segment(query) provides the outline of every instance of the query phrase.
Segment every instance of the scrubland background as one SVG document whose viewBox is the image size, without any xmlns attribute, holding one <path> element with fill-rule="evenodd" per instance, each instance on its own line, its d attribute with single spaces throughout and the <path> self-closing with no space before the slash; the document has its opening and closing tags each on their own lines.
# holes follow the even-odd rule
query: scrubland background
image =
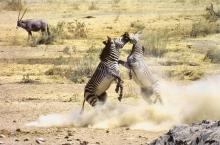
<svg viewBox="0 0 220 145">
<path fill-rule="evenodd" d="M 99 61 L 99 54 L 103 46 L 102 41 L 106 40 L 106 36 L 115 37 L 122 35 L 125 32 L 133 32 L 142 31 L 141 39 L 146 51 L 146 61 L 154 73 L 158 78 L 182 83 L 183 84 L 198 80 L 209 76 L 219 74 L 220 70 L 220 0 L 23 0 L 20 4 L 15 0 L 0 0 L 0 134 L 4 134 L 6 137 L 0 140 L 8 144 L 35 144 L 35 138 L 43 136 L 46 140 L 46 144 L 80 144 L 80 142 L 87 141 L 92 144 L 142 144 L 147 142 L 160 135 L 164 130 L 157 132 L 152 132 L 140 130 L 129 130 L 125 125 L 119 128 L 111 129 L 102 129 L 65 127 L 59 128 L 54 127 L 50 128 L 26 128 L 24 124 L 36 119 L 41 115 L 53 112 L 65 112 L 71 110 L 74 106 L 79 107 L 83 99 L 83 93 L 85 84 L 91 76 Z M 34 33 L 34 40 L 27 42 L 27 32 L 21 28 L 16 29 L 17 18 L 20 7 L 24 10 L 26 7 L 28 10 L 23 19 L 42 19 L 48 22 L 51 33 L 51 39 L 45 41 L 40 33 Z M 129 79 L 127 70 L 121 67 L 121 74 L 125 82 L 125 87 L 123 104 L 131 104 L 141 97 L 137 92 L 138 88 L 133 81 Z M 131 49 L 131 45 L 127 44 L 121 51 L 121 59 L 126 59 Z M 117 102 L 117 95 L 114 91 L 114 84 L 109 91 L 109 101 Z M 212 2 L 216 15 L 211 15 L 208 9 Z M 87 110 L 92 109 L 87 105 Z"/>
</svg>

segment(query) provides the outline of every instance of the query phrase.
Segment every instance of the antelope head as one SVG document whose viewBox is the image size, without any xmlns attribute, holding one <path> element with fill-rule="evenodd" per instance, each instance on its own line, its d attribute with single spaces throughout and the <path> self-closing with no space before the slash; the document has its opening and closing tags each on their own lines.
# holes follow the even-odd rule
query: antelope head
<svg viewBox="0 0 220 145">
<path fill-rule="evenodd" d="M 18 15 L 17 24 L 17 28 L 16 26 L 17 30 L 19 26 L 20 27 L 24 26 L 23 21 L 24 20 L 22 20 L 27 10 L 26 8 L 22 15 L 20 19 L 21 8 Z"/>
</svg>

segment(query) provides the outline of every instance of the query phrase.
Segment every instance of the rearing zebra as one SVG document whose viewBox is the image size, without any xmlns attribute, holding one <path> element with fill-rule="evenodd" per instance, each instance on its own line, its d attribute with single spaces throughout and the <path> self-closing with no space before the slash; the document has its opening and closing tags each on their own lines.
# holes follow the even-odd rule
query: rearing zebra
<svg viewBox="0 0 220 145">
<path fill-rule="evenodd" d="M 82 113 L 84 109 L 85 100 L 86 101 L 92 106 L 96 106 L 99 103 L 104 104 L 106 100 L 107 96 L 106 90 L 108 89 L 113 81 L 117 81 L 117 85 L 115 90 L 118 94 L 119 89 L 120 90 L 118 100 L 121 101 L 123 92 L 123 85 L 122 87 L 123 82 L 121 78 L 120 77 L 118 60 L 119 62 L 119 49 L 123 47 L 128 41 L 128 33 L 126 33 L 120 37 L 111 39 L 112 38 L 108 37 L 108 40 L 103 42 L 105 46 L 101 53 L 100 58 L 101 61 L 95 71 L 92 77 L 88 82 L 85 87 L 84 94 L 84 99 L 81 112 Z"/>
<path fill-rule="evenodd" d="M 138 33 L 134 34 L 130 33 L 129 36 L 129 40 L 133 45 L 132 50 L 128 57 L 127 58 L 127 62 L 120 60 L 119 59 L 119 64 L 123 65 L 124 66 L 129 69 L 129 75 L 131 80 L 133 76 L 134 81 L 141 87 L 141 93 L 144 99 L 148 101 L 150 103 L 152 103 L 151 98 L 152 95 L 154 94 L 156 98 L 153 102 L 154 104 L 158 100 L 159 100 L 161 104 L 162 102 L 160 95 L 160 91 L 158 82 L 152 74 L 144 60 L 144 48 L 141 43 L 139 39 L 139 35 Z"/>
</svg>

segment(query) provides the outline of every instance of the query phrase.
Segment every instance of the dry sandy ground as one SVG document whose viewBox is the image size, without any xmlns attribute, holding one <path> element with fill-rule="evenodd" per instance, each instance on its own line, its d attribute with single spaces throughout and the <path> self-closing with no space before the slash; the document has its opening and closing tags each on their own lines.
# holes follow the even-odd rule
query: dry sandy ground
<svg viewBox="0 0 220 145">
<path fill-rule="evenodd" d="M 63 144 L 78 144 L 88 142 L 90 144 L 113 145 L 125 144 L 138 145 L 143 144 L 162 134 L 162 132 L 151 132 L 140 130 L 131 130 L 126 127 L 111 129 L 107 129 L 80 128 L 76 128 L 72 126 L 64 127 L 36 128 L 24 126 L 27 123 L 36 120 L 39 116 L 54 113 L 67 112 L 71 110 L 75 107 L 80 107 L 82 100 L 84 84 L 62 83 L 62 81 L 57 83 L 48 81 L 46 83 L 42 83 L 41 78 L 34 80 L 35 82 L 31 84 L 20 83 L 22 78 L 22 73 L 20 74 L 19 64 L 15 64 L 16 60 L 20 58 L 24 60 L 31 58 L 37 58 L 42 55 L 41 49 L 31 48 L 13 48 L 1 47 L 1 58 L 2 61 L 1 66 L 0 91 L 0 134 L 5 136 L 0 138 L 0 142 L 3 142 L 7 145 L 24 145 L 37 144 L 36 139 L 40 137 L 45 139 L 45 144 L 49 145 L 56 144 L 56 145 Z M 8 76 L 4 74 L 14 69 L 16 71 Z M 53 51 L 49 49 L 48 53 L 58 52 L 55 47 Z M 10 53 L 10 52 L 17 51 L 17 53 L 13 53 L 12 60 Z M 129 102 L 129 99 L 125 99 L 123 103 Z M 34 68 L 30 66 L 31 71 L 35 72 Z M 8 60 L 13 62 L 5 63 Z M 116 102 L 116 97 L 112 100 Z M 47 63 L 45 67 L 49 67 Z M 38 68 L 38 65 L 34 65 Z"/>
<path fill-rule="evenodd" d="M 173 0 L 156 1 L 130 0 L 122 0 L 116 7 L 110 3 L 101 2 L 97 3 L 98 9 L 92 10 L 87 10 L 91 2 L 84 1 L 79 4 L 79 9 L 75 9 L 75 3 L 52 3 L 26 3 L 29 10 L 24 18 L 41 18 L 47 20 L 49 24 L 55 26 L 59 21 L 68 22 L 72 22 L 76 19 L 84 23 L 88 29 L 88 39 L 66 39 L 58 45 L 54 45 L 31 47 L 26 43 L 27 33 L 21 29 L 15 30 L 18 11 L 14 11 L 0 10 L 0 103 L 0 141 L 8 145 L 26 145 L 37 144 L 36 139 L 40 137 L 45 139 L 44 145 L 66 145 L 70 144 L 77 145 L 95 144 L 106 145 L 138 145 L 145 144 L 155 138 L 163 134 L 165 131 L 154 132 L 139 130 L 133 130 L 125 126 L 112 129 L 97 129 L 85 127 L 77 128 L 72 126 L 43 128 L 25 127 L 26 123 L 36 120 L 39 116 L 54 113 L 67 112 L 71 110 L 75 107 L 80 107 L 82 100 L 84 84 L 76 84 L 66 79 L 59 76 L 48 76 L 44 73 L 49 69 L 58 66 L 53 62 L 60 57 L 70 57 L 62 52 L 66 46 L 77 48 L 77 52 L 71 56 L 73 60 L 78 60 L 85 56 L 89 47 L 95 46 L 95 48 L 102 48 L 102 42 L 107 35 L 114 36 L 118 36 L 127 31 L 135 31 L 131 27 L 132 23 L 141 22 L 140 26 L 144 25 L 146 30 L 162 30 L 166 28 L 173 30 L 179 27 L 185 30 L 191 29 L 192 22 L 200 19 L 208 2 L 198 5 L 193 5 L 189 2 L 185 4 L 179 3 Z M 220 48 L 219 42 L 220 38 L 219 34 L 203 38 L 184 40 L 174 37 L 169 45 L 170 52 L 166 54 L 164 58 L 150 58 L 159 62 L 170 62 L 170 66 L 167 65 L 157 68 L 157 70 L 168 69 L 174 70 L 181 69 L 180 74 L 187 69 L 191 69 L 200 71 L 200 68 L 206 72 L 219 74 L 219 64 L 213 64 L 203 61 L 206 52 L 197 52 L 201 49 L 207 51 L 208 47 Z M 125 87 L 125 92 L 127 97 L 123 100 L 122 104 L 131 104 L 137 95 L 132 90 L 127 75 L 126 74 Z M 22 76 L 29 74 L 33 83 L 22 83 Z M 112 87 L 109 92 L 111 97 L 110 101 L 117 102 L 117 97 Z M 127 46 L 122 52 L 122 57 L 126 58 L 131 46 Z M 86 19 L 83 17 L 93 15 L 96 18 L 90 19 Z M 69 67 L 68 64 L 64 64 L 58 67 Z M 86 110 L 93 110 L 87 106 Z M 192 63 L 198 65 L 188 65 Z M 122 73 L 127 73 L 124 69 Z M 179 74 L 177 72 L 177 79 Z"/>
<path fill-rule="evenodd" d="M 0 138 L 0 142 L 1 141 L 8 145 L 23 145 L 38 144 L 34 141 L 40 137 L 44 138 L 46 140 L 45 144 L 51 145 L 52 144 L 79 144 L 84 141 L 89 142 L 89 144 L 103 144 L 110 145 L 129 144 L 136 145 L 144 144 L 148 141 L 158 136 L 162 133 L 144 131 L 138 130 L 130 130 L 127 128 L 105 129 L 76 128 L 70 126 L 68 127 L 37 128 L 28 128 L 24 126 L 26 123 L 34 120 L 43 114 L 48 114 L 52 112 L 63 112 L 71 110 L 73 106 L 79 106 L 79 102 L 68 102 L 68 97 L 62 97 L 62 95 L 71 94 L 74 89 L 73 85 L 59 84 L 32 85 L 12 84 L 4 84 L 0 86 L 1 93 L 0 98 L 0 113 L 1 111 L 0 120 L 0 134 L 7 136 L 4 138 Z M 52 92 L 56 90 L 56 93 L 61 95 L 61 98 L 54 97 Z"/>
</svg>

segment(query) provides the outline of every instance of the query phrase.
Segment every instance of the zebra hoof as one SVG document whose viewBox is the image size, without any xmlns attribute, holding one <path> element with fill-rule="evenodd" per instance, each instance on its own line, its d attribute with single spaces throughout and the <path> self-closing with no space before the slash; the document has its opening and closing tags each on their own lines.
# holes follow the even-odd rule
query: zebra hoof
<svg viewBox="0 0 220 145">
<path fill-rule="evenodd" d="M 121 103 L 122 98 L 123 97 L 118 97 L 118 99 Z"/>
<path fill-rule="evenodd" d="M 119 88 L 116 88 L 115 91 L 117 94 L 119 92 Z"/>
</svg>

